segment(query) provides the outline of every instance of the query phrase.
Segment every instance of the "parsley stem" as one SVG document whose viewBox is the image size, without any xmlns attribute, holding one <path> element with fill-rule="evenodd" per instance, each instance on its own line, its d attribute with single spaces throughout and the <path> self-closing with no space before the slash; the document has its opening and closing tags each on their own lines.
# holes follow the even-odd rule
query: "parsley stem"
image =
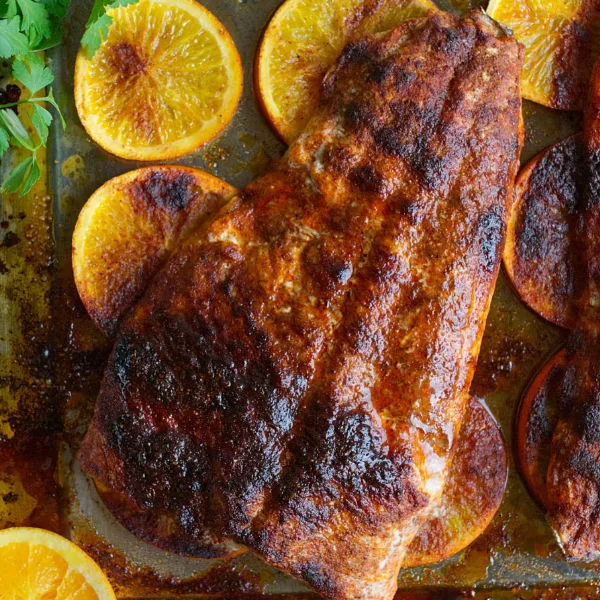
<svg viewBox="0 0 600 600">
<path fill-rule="evenodd" d="M 15 106 L 31 103 L 43 101 L 48 101 L 51 99 L 48 97 L 35 97 L 37 98 L 32 98 L 15 102 L 3 104 L 0 104 L 0 110 L 14 107 Z"/>
</svg>

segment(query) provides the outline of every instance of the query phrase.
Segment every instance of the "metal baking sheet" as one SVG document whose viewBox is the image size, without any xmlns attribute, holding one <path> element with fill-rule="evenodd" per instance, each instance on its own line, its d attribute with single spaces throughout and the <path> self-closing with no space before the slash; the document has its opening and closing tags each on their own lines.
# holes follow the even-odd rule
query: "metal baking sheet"
<svg viewBox="0 0 600 600">
<path fill-rule="evenodd" d="M 136 540 L 113 519 L 72 457 L 90 417 L 110 342 L 94 328 L 77 298 L 71 274 L 71 235 L 77 214 L 89 195 L 109 178 L 142 165 L 113 158 L 91 142 L 80 125 L 73 103 L 73 72 L 75 56 L 92 0 L 73 0 L 66 25 L 66 42 L 47 57 L 57 77 L 54 90 L 68 123 L 66 130 L 56 127 L 52 130 L 43 180 L 25 200 L 10 196 L 0 197 L 0 500 L 0 527 L 19 522 L 58 530 L 76 540 L 104 567 L 120 597 L 257 597 L 284 594 L 304 596 L 309 590 L 296 581 L 269 568 L 250 552 L 227 561 L 181 559 Z M 466 550 L 438 565 L 405 570 L 400 577 L 401 598 L 454 598 L 463 593 L 476 598 L 600 597 L 594 583 L 600 580 L 598 565 L 566 563 L 540 509 L 526 492 L 510 455 L 509 485 L 502 506 L 488 530 Z M 224 23 L 238 46 L 245 68 L 245 93 L 236 117 L 223 134 L 205 148 L 177 162 L 205 169 L 240 188 L 264 171 L 285 149 L 261 116 L 252 87 L 253 59 L 261 34 L 281 0 L 201 0 Z M 501 426 L 508 448 L 512 448 L 513 417 L 522 391 L 536 369 L 564 341 L 565 333 L 534 315 L 519 300 L 501 272 L 487 327 L 472 391 L 484 397 Z M 580 128 L 579 115 L 554 111 L 524 102 L 524 115 L 527 132 L 523 160 Z M 439 3 L 442 8 L 458 12 L 474 7 L 464 0 Z"/>
</svg>

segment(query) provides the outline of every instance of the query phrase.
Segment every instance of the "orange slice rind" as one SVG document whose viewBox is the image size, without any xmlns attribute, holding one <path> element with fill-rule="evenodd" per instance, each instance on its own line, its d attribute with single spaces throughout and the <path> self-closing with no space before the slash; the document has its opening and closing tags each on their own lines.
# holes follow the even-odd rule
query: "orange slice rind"
<svg viewBox="0 0 600 600">
<path fill-rule="evenodd" d="M 566 362 L 566 351 L 562 349 L 550 358 L 536 374 L 527 388 L 522 398 L 518 409 L 516 423 L 516 462 L 522 477 L 531 495 L 542 506 L 547 506 L 546 482 L 552 438 L 557 421 L 557 408 Z"/>
</svg>

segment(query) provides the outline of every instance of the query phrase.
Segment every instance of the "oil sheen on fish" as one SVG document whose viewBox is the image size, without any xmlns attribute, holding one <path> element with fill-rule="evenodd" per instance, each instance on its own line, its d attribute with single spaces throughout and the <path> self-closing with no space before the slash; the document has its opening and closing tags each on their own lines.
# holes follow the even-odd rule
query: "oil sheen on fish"
<svg viewBox="0 0 600 600">
<path fill-rule="evenodd" d="M 94 418 L 79 454 L 84 468 L 105 487 L 127 496 L 141 509 L 169 513 L 191 539 L 231 539 L 254 550 L 269 563 L 300 578 L 327 597 L 345 600 L 387 600 L 393 597 L 406 548 L 439 499 L 463 415 L 498 270 L 522 140 L 519 81 L 522 50 L 512 37 L 481 13 L 461 19 L 447 14 L 406 23 L 389 33 L 351 43 L 325 79 L 320 105 L 307 129 L 271 171 L 253 183 L 178 249 L 122 324 L 104 378 Z"/>
</svg>

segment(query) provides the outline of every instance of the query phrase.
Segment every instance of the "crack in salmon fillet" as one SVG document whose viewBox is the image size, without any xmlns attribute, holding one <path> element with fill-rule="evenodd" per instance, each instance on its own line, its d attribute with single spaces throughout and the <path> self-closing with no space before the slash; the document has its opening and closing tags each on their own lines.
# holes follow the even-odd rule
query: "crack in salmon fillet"
<svg viewBox="0 0 600 600">
<path fill-rule="evenodd" d="M 85 470 L 107 488 L 125 495 L 141 509 L 169 514 L 190 539 L 232 540 L 251 548 L 271 564 L 302 579 L 326 597 L 343 600 L 388 600 L 393 597 L 406 548 L 440 498 L 465 407 L 499 266 L 522 140 L 519 84 L 521 49 L 511 36 L 480 12 L 461 19 L 447 14 L 408 22 L 388 33 L 350 43 L 323 83 L 320 105 L 308 127 L 271 172 L 257 180 L 180 246 L 121 326 L 106 370 L 93 421 L 78 455 Z"/>
</svg>

